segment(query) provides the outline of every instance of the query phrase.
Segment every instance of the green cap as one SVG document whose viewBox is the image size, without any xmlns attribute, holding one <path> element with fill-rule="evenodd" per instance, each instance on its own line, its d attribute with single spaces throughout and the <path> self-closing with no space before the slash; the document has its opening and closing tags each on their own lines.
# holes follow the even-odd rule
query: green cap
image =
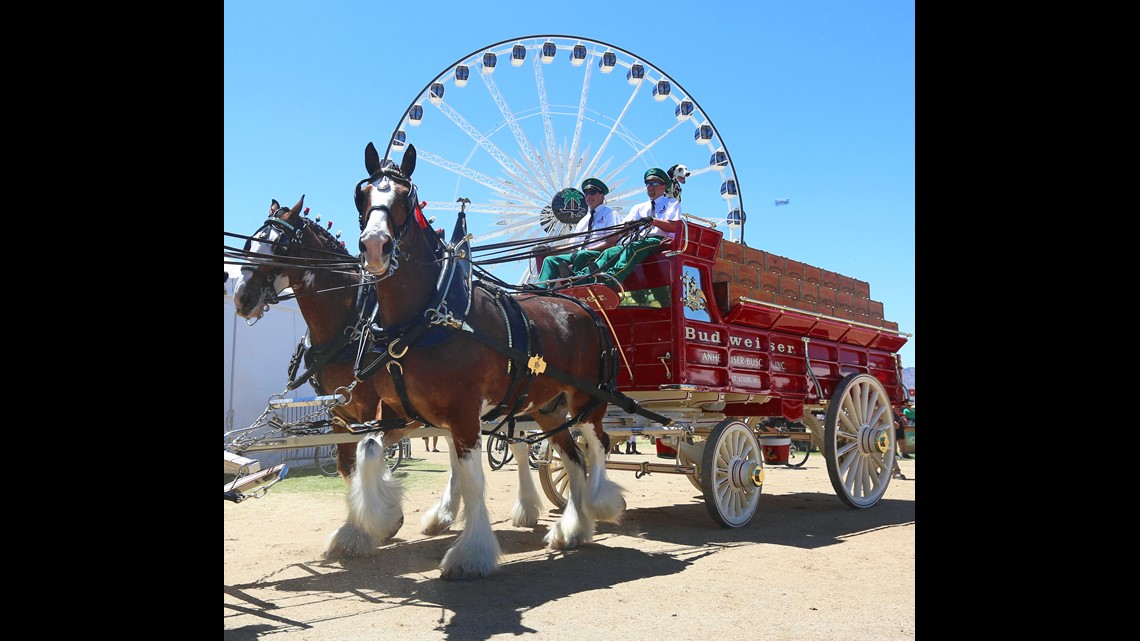
<svg viewBox="0 0 1140 641">
<path fill-rule="evenodd" d="M 643 180 L 646 181 L 653 177 L 657 178 L 663 182 L 667 190 L 671 188 L 672 184 L 672 180 L 664 170 L 659 168 L 652 168 L 645 173 Z"/>
<path fill-rule="evenodd" d="M 602 181 L 596 178 L 586 178 L 581 184 L 581 190 L 584 192 L 587 186 L 592 186 L 600 190 L 603 195 L 608 195 L 609 189 Z"/>
</svg>

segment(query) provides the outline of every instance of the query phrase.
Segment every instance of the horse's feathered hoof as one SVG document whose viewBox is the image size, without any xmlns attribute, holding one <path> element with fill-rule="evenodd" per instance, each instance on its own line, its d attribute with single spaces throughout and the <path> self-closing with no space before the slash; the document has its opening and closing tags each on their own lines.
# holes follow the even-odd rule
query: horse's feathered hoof
<svg viewBox="0 0 1140 641">
<path fill-rule="evenodd" d="M 512 506 L 511 519 L 512 525 L 516 527 L 533 527 L 537 525 L 541 514 L 541 506 L 532 504 L 527 505 L 517 502 Z"/>
<path fill-rule="evenodd" d="M 552 525 L 544 540 L 547 547 L 552 550 L 563 550 L 574 549 L 592 541 L 592 527 L 579 527 L 573 532 L 560 521 Z"/>
<path fill-rule="evenodd" d="M 627 505 L 621 487 L 612 482 L 608 482 L 598 493 L 594 501 L 583 506 L 586 515 L 598 521 L 619 523 Z"/>
<path fill-rule="evenodd" d="M 473 536 L 468 533 L 463 534 L 445 554 L 441 562 L 441 578 L 448 580 L 471 580 L 490 576 L 498 571 L 501 552 L 498 543 L 492 532 L 488 531 L 484 537 Z"/>
<path fill-rule="evenodd" d="M 459 567 L 448 571 L 441 569 L 441 573 L 440 578 L 448 581 L 467 581 L 481 579 L 492 575 L 497 571 L 497 567 L 489 570 L 474 568 Z"/>
<path fill-rule="evenodd" d="M 427 512 L 421 517 L 420 526 L 421 533 L 427 536 L 436 536 L 446 532 L 450 529 L 453 524 L 455 519 L 453 514 L 447 513 L 441 514 L 439 509 L 432 509 Z"/>
<path fill-rule="evenodd" d="M 376 548 L 372 539 L 365 531 L 350 523 L 346 523 L 342 526 L 327 539 L 322 558 L 331 560 L 335 559 L 354 558 L 367 556 Z"/>
</svg>

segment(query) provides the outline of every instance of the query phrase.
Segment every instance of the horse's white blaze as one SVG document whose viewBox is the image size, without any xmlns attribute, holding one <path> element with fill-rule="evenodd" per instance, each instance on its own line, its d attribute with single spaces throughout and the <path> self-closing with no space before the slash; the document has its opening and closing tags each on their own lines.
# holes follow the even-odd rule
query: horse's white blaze
<svg viewBox="0 0 1140 641">
<path fill-rule="evenodd" d="M 251 317 L 260 319 L 264 313 L 265 302 L 263 290 L 251 290 L 249 283 L 256 271 L 251 267 L 242 267 L 240 280 L 237 284 L 234 291 L 234 299 L 239 309 L 247 303 L 250 296 L 258 297 L 255 305 L 251 306 Z M 266 241 L 255 239 L 250 240 L 250 253 L 266 256 L 273 256 L 273 242 L 281 240 L 281 233 L 274 229 L 270 231 Z M 276 291 L 282 291 L 289 286 L 288 278 L 283 275 L 279 275 L 272 284 Z"/>
<path fill-rule="evenodd" d="M 287 242 L 282 238 L 283 234 L 276 228 L 270 228 L 266 239 L 250 238 L 250 248 L 249 252 L 251 253 L 269 256 L 273 255 L 273 248 L 275 243 L 282 242 Z"/>
<path fill-rule="evenodd" d="M 385 252 L 385 247 L 395 242 L 389 231 L 389 221 L 387 211 L 390 211 L 395 201 L 395 192 L 390 181 L 385 177 L 376 184 L 370 184 L 363 188 L 368 196 L 368 207 L 370 211 L 367 222 L 361 233 L 359 241 L 365 261 L 365 268 L 374 275 L 380 275 L 387 272 L 391 255 L 391 247 Z M 376 209 L 384 206 L 388 209 Z"/>
<path fill-rule="evenodd" d="M 241 269 L 241 278 L 235 287 L 234 292 L 234 298 L 236 306 L 240 310 L 251 293 L 246 291 L 249 287 L 249 282 L 252 277 L 254 270 L 246 268 Z M 257 306 L 252 309 L 253 313 L 258 319 L 261 316 L 262 301 L 259 300 Z"/>
</svg>

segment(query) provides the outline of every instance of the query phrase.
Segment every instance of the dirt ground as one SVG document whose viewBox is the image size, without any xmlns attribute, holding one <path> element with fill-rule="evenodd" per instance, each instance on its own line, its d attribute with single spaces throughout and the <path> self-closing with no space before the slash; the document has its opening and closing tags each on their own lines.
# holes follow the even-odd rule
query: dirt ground
<svg viewBox="0 0 1140 641">
<path fill-rule="evenodd" d="M 596 639 L 623 641 L 654 639 L 752 640 L 776 635 L 781 641 L 912 640 L 916 637 L 915 578 L 915 529 L 916 459 L 899 461 L 906 479 L 893 479 L 880 503 L 869 509 L 847 508 L 832 489 L 823 454 L 816 452 L 802 468 L 768 466 L 758 514 L 746 528 L 723 529 L 710 518 L 703 497 L 685 476 L 659 473 L 636 478 L 633 472 L 612 471 L 612 478 L 624 488 L 628 507 L 621 524 L 600 523 L 593 542 L 576 550 L 555 553 L 544 548 L 543 537 L 557 515 L 544 495 L 547 511 L 536 528 L 515 528 L 508 522 L 517 482 L 515 462 L 493 472 L 486 463 L 488 505 L 503 553 L 503 565 L 497 575 L 476 581 L 450 582 L 439 579 L 438 564 L 462 523 L 444 535 L 428 538 L 417 531 L 420 514 L 440 496 L 446 473 L 432 489 L 408 490 L 404 500 L 405 524 L 395 538 L 366 559 L 328 562 L 319 559 L 324 539 L 343 523 L 346 512 L 343 496 L 270 492 L 260 499 L 224 504 L 224 638 L 228 641 L 267 639 L 275 641 L 380 639 L 417 640 Z M 415 452 L 413 456 L 446 465 L 448 454 Z M 612 455 L 617 460 L 659 460 L 652 456 Z"/>
</svg>

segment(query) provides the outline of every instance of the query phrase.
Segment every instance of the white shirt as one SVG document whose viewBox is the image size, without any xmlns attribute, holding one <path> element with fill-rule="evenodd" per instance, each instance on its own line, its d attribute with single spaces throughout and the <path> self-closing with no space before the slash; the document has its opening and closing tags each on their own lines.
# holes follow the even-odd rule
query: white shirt
<svg viewBox="0 0 1140 641">
<path fill-rule="evenodd" d="M 681 220 L 682 209 L 679 200 L 665 196 L 661 196 L 653 202 L 653 210 L 649 201 L 644 201 L 633 206 L 621 222 L 627 223 L 645 218 L 654 218 L 665 221 L 677 221 Z M 655 227 L 650 227 L 647 235 L 669 238 L 670 234 Z"/>
<path fill-rule="evenodd" d="M 574 231 L 577 233 L 583 233 L 590 229 L 590 234 L 584 237 L 581 242 L 585 245 L 598 240 L 605 233 L 600 233 L 596 231 L 602 229 L 615 226 L 617 222 L 615 218 L 614 211 L 609 206 L 602 204 L 597 207 L 594 211 L 593 224 L 590 224 L 590 216 L 588 213 L 577 223 Z"/>
</svg>

